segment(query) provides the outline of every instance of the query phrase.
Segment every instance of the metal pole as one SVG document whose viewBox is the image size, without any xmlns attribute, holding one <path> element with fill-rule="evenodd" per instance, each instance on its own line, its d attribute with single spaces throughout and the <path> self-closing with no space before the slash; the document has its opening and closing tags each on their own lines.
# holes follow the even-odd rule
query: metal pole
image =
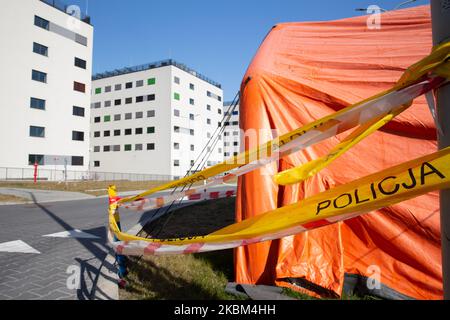
<svg viewBox="0 0 450 320">
<path fill-rule="evenodd" d="M 450 189 L 440 191 L 440 211 L 441 233 L 442 255 L 443 287 L 445 300 L 450 300 Z M 433 46 L 450 41 L 450 4 L 448 0 L 431 0 L 431 14 L 432 24 Z M 439 124 L 442 129 L 443 134 L 438 136 L 438 147 L 441 149 L 450 146 L 450 86 L 446 85 L 436 91 L 436 104 Z"/>
</svg>

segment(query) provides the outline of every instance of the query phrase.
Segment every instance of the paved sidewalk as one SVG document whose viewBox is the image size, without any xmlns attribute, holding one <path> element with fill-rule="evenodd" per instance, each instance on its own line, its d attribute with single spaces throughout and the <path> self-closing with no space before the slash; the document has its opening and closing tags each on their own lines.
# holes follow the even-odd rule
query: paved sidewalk
<svg viewBox="0 0 450 320">
<path fill-rule="evenodd" d="M 50 190 L 30 189 L 12 188 L 0 188 L 0 194 L 12 195 L 28 199 L 34 203 L 38 203 L 55 202 L 62 201 L 83 200 L 97 198 L 94 196 L 83 193 L 75 192 L 60 191 Z M 10 202 L 6 204 L 11 204 Z"/>
</svg>

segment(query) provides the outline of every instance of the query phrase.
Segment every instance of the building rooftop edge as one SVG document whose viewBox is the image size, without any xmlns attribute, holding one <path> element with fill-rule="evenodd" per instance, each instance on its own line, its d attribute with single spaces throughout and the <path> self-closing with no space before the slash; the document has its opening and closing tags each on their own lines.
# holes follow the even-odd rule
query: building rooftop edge
<svg viewBox="0 0 450 320">
<path fill-rule="evenodd" d="M 111 77 L 132 73 L 137 72 L 149 70 L 167 66 L 174 66 L 212 85 L 218 87 L 216 88 L 222 89 L 221 84 L 207 77 L 188 67 L 184 64 L 178 62 L 172 59 L 168 59 L 130 67 L 122 68 L 95 74 L 91 77 L 93 81 Z"/>
<path fill-rule="evenodd" d="M 74 17 L 73 15 L 67 12 L 68 5 L 58 0 L 38 0 L 41 2 L 51 7 L 55 8 L 55 9 L 68 15 Z M 91 17 L 87 15 L 80 12 L 80 15 L 79 20 L 89 25 L 90 26 L 92 26 L 91 21 Z"/>
</svg>

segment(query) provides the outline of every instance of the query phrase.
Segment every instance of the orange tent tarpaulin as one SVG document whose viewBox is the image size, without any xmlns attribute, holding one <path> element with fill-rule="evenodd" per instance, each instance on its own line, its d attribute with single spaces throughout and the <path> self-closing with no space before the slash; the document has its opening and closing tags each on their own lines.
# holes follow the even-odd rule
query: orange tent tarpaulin
<svg viewBox="0 0 450 320">
<path fill-rule="evenodd" d="M 430 14 L 428 5 L 381 14 L 381 29 L 368 29 L 365 16 L 326 22 L 285 23 L 276 25 L 266 37 L 248 69 L 241 85 L 241 108 L 240 121 L 242 129 L 276 129 L 283 134 L 392 87 L 407 67 L 429 54 L 432 48 Z M 438 193 L 434 192 L 363 216 L 283 239 L 237 248 L 235 258 L 236 279 L 237 283 L 274 284 L 293 287 L 320 296 L 341 295 L 345 283 L 350 279 L 362 281 L 379 271 L 383 296 L 395 298 L 442 299 L 442 284 Z M 238 221 L 293 203 L 327 189 L 406 161 L 436 151 L 436 130 L 424 97 L 414 100 L 413 106 L 335 161 L 327 168 L 305 182 L 284 187 L 274 183 L 272 174 L 261 174 L 265 171 L 278 172 L 300 165 L 324 155 L 347 135 L 341 135 L 317 145 L 283 158 L 276 164 L 272 164 L 239 178 L 236 212 Z"/>
</svg>

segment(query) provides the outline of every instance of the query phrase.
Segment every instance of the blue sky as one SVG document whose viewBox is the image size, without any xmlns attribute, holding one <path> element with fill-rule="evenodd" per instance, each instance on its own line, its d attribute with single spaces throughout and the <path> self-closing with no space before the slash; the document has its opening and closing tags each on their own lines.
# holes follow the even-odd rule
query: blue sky
<svg viewBox="0 0 450 320">
<path fill-rule="evenodd" d="M 223 85 L 225 100 L 231 100 L 239 88 L 243 74 L 264 37 L 272 26 L 280 22 L 299 21 L 322 21 L 343 18 L 363 14 L 354 10 L 358 7 L 365 7 L 374 4 L 386 9 L 391 9 L 405 0 L 394 1 L 390 0 L 276 0 L 271 1 L 261 0 L 225 0 L 219 1 L 205 0 L 65 0 L 69 4 L 79 4 L 83 12 L 87 10 L 95 27 L 93 73 L 170 58 L 177 60 Z M 404 7 L 428 4 L 429 0 L 420 0 Z"/>
</svg>

